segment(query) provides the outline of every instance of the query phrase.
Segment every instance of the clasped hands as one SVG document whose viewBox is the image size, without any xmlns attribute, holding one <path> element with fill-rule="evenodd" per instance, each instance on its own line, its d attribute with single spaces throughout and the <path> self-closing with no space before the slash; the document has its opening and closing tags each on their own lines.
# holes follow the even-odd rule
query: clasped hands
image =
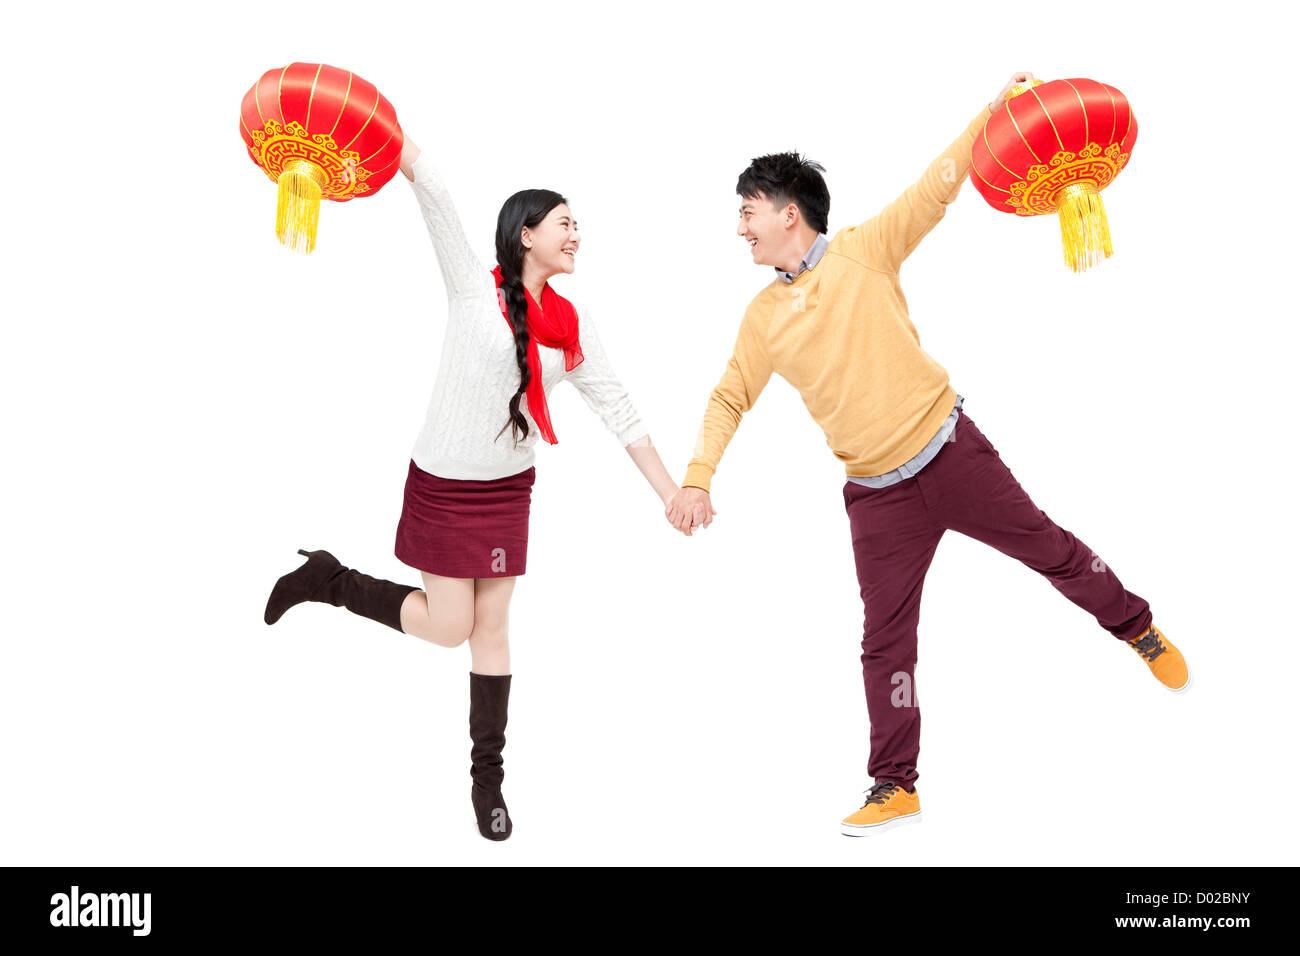
<svg viewBox="0 0 1300 956">
<path fill-rule="evenodd" d="M 687 486 L 679 489 L 669 502 L 665 510 L 666 518 L 672 526 L 689 537 L 697 527 L 708 527 L 717 511 L 712 506 L 709 493 L 697 487 Z"/>
</svg>

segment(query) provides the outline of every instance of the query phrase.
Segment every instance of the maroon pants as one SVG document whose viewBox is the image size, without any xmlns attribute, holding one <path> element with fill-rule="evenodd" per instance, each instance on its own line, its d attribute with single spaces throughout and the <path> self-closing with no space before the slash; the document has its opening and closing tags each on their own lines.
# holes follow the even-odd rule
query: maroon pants
<svg viewBox="0 0 1300 956">
<path fill-rule="evenodd" d="M 865 619 L 861 661 L 871 730 L 868 772 L 877 783 L 892 781 L 911 791 L 918 777 L 920 718 L 914 674 L 917 657 L 917 629 L 924 578 L 945 530 L 951 529 L 985 543 L 1037 570 L 1061 593 L 1095 617 L 1100 625 L 1118 639 L 1129 640 L 1146 631 L 1152 617 L 1148 602 L 1124 588 L 1119 579 L 1089 547 L 1039 509 L 1020 486 L 994 447 L 961 409 L 955 429 L 938 454 L 918 474 L 878 490 L 846 481 L 843 492 L 850 526 Z"/>
</svg>

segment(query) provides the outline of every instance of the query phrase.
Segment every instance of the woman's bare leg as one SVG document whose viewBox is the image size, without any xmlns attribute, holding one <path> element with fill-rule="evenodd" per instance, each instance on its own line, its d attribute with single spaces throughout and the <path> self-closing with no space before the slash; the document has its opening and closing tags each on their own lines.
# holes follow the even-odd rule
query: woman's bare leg
<svg viewBox="0 0 1300 956">
<path fill-rule="evenodd" d="M 475 580 L 471 578 L 453 578 L 422 572 L 424 591 L 414 590 L 407 595 L 401 608 L 401 624 L 404 632 L 444 647 L 456 647 L 468 640 L 474 627 L 475 615 Z"/>
<path fill-rule="evenodd" d="M 507 675 L 511 673 L 508 643 L 508 614 L 509 604 L 517 578 L 512 576 L 491 579 L 475 578 L 473 624 L 469 639 L 472 673 L 484 675 Z"/>
</svg>

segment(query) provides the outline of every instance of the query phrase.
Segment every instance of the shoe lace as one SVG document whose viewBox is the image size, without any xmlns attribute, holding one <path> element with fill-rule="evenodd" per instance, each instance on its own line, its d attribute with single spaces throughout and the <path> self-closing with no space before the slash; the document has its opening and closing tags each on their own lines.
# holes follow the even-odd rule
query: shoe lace
<svg viewBox="0 0 1300 956">
<path fill-rule="evenodd" d="M 891 798 L 898 789 L 898 785 L 891 782 L 886 782 L 873 786 L 870 790 L 863 807 L 873 803 L 884 804 Z"/>
<path fill-rule="evenodd" d="M 1153 662 L 1158 656 L 1166 651 L 1157 634 L 1153 629 L 1140 639 L 1132 642 L 1132 646 L 1147 662 Z"/>
</svg>

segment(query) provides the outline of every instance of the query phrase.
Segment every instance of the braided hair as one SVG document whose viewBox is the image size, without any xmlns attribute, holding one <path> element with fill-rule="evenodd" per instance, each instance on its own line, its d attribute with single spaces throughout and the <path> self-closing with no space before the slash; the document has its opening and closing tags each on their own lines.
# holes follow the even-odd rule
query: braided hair
<svg viewBox="0 0 1300 956">
<path fill-rule="evenodd" d="M 510 426 L 516 444 L 528 435 L 529 426 L 520 408 L 520 403 L 530 382 L 531 374 L 527 359 L 529 336 L 527 328 L 527 296 L 521 279 L 525 252 L 521 238 L 521 229 L 537 227 L 556 206 L 568 203 L 558 192 L 542 189 L 530 189 L 517 192 L 504 203 L 499 213 L 495 240 L 497 260 L 502 272 L 502 280 L 499 292 L 506 308 L 508 320 L 514 334 L 517 362 L 520 372 L 520 384 L 509 405 L 509 417 L 497 437 Z"/>
</svg>

